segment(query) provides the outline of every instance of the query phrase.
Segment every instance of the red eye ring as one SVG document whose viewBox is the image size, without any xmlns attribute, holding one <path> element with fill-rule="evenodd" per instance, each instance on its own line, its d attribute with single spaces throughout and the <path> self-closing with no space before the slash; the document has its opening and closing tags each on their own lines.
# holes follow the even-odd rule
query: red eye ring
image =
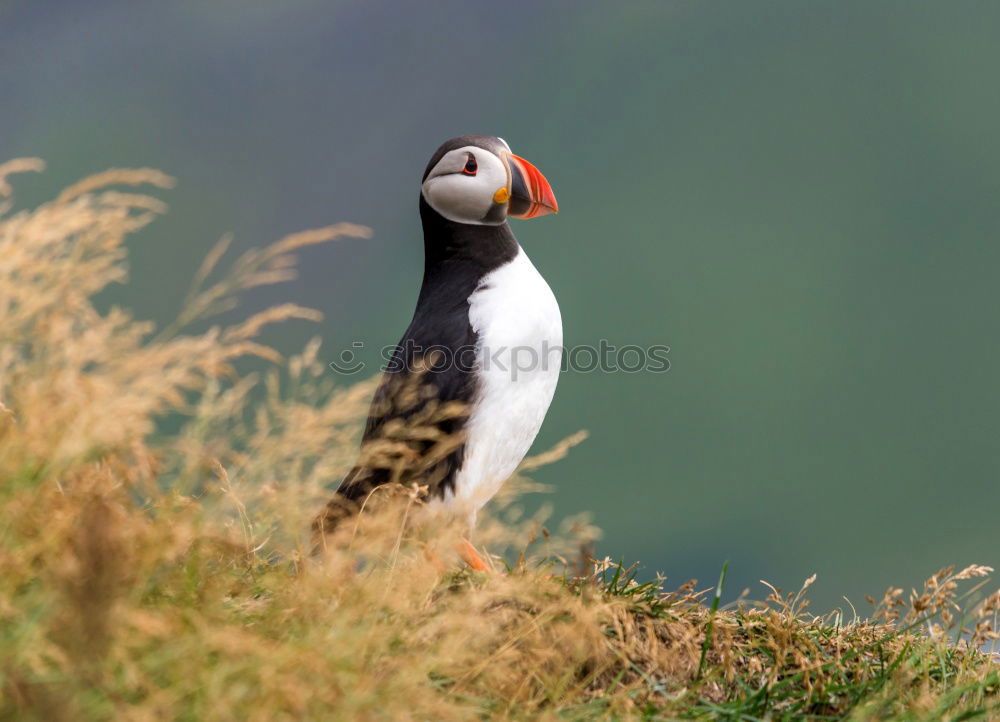
<svg viewBox="0 0 1000 722">
<path fill-rule="evenodd" d="M 468 157 L 467 161 L 462 171 L 463 174 L 473 176 L 477 174 L 478 167 L 477 162 L 474 156 L 470 153 Z"/>
</svg>

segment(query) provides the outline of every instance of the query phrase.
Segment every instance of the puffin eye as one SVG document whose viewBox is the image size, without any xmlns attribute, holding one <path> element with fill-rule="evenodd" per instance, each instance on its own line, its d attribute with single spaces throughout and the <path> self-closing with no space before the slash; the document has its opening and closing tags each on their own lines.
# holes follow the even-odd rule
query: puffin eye
<svg viewBox="0 0 1000 722">
<path fill-rule="evenodd" d="M 468 159 L 463 169 L 462 173 L 467 175 L 474 176 L 476 175 L 478 169 L 477 162 L 475 158 L 472 154 L 469 154 Z"/>
</svg>

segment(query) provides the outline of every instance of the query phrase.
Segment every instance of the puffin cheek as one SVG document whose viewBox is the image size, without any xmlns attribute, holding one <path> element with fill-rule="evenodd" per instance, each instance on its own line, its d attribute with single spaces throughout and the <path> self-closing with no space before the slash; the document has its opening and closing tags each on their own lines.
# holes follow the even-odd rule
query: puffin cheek
<svg viewBox="0 0 1000 722">
<path fill-rule="evenodd" d="M 491 210 L 492 198 L 484 198 L 484 194 L 475 179 L 457 174 L 453 174 L 432 179 L 425 189 L 424 194 L 428 203 L 443 216 L 456 222 L 479 223 Z"/>
</svg>

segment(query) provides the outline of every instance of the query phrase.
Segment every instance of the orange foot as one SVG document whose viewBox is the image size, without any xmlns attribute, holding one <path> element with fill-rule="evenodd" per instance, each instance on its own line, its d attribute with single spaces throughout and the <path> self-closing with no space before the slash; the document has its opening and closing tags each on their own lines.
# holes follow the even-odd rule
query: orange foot
<svg viewBox="0 0 1000 722">
<path fill-rule="evenodd" d="M 469 540 L 463 539 L 457 546 L 460 557 L 474 570 L 491 574 L 492 570 L 481 557 Z"/>
</svg>

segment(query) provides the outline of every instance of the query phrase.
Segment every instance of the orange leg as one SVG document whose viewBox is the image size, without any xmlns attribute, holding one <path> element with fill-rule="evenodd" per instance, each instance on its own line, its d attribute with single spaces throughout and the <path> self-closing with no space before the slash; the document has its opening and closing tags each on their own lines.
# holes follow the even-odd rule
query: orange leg
<svg viewBox="0 0 1000 722">
<path fill-rule="evenodd" d="M 457 546 L 460 557 L 474 570 L 491 574 L 492 570 L 478 553 L 469 540 L 463 539 Z"/>
</svg>

